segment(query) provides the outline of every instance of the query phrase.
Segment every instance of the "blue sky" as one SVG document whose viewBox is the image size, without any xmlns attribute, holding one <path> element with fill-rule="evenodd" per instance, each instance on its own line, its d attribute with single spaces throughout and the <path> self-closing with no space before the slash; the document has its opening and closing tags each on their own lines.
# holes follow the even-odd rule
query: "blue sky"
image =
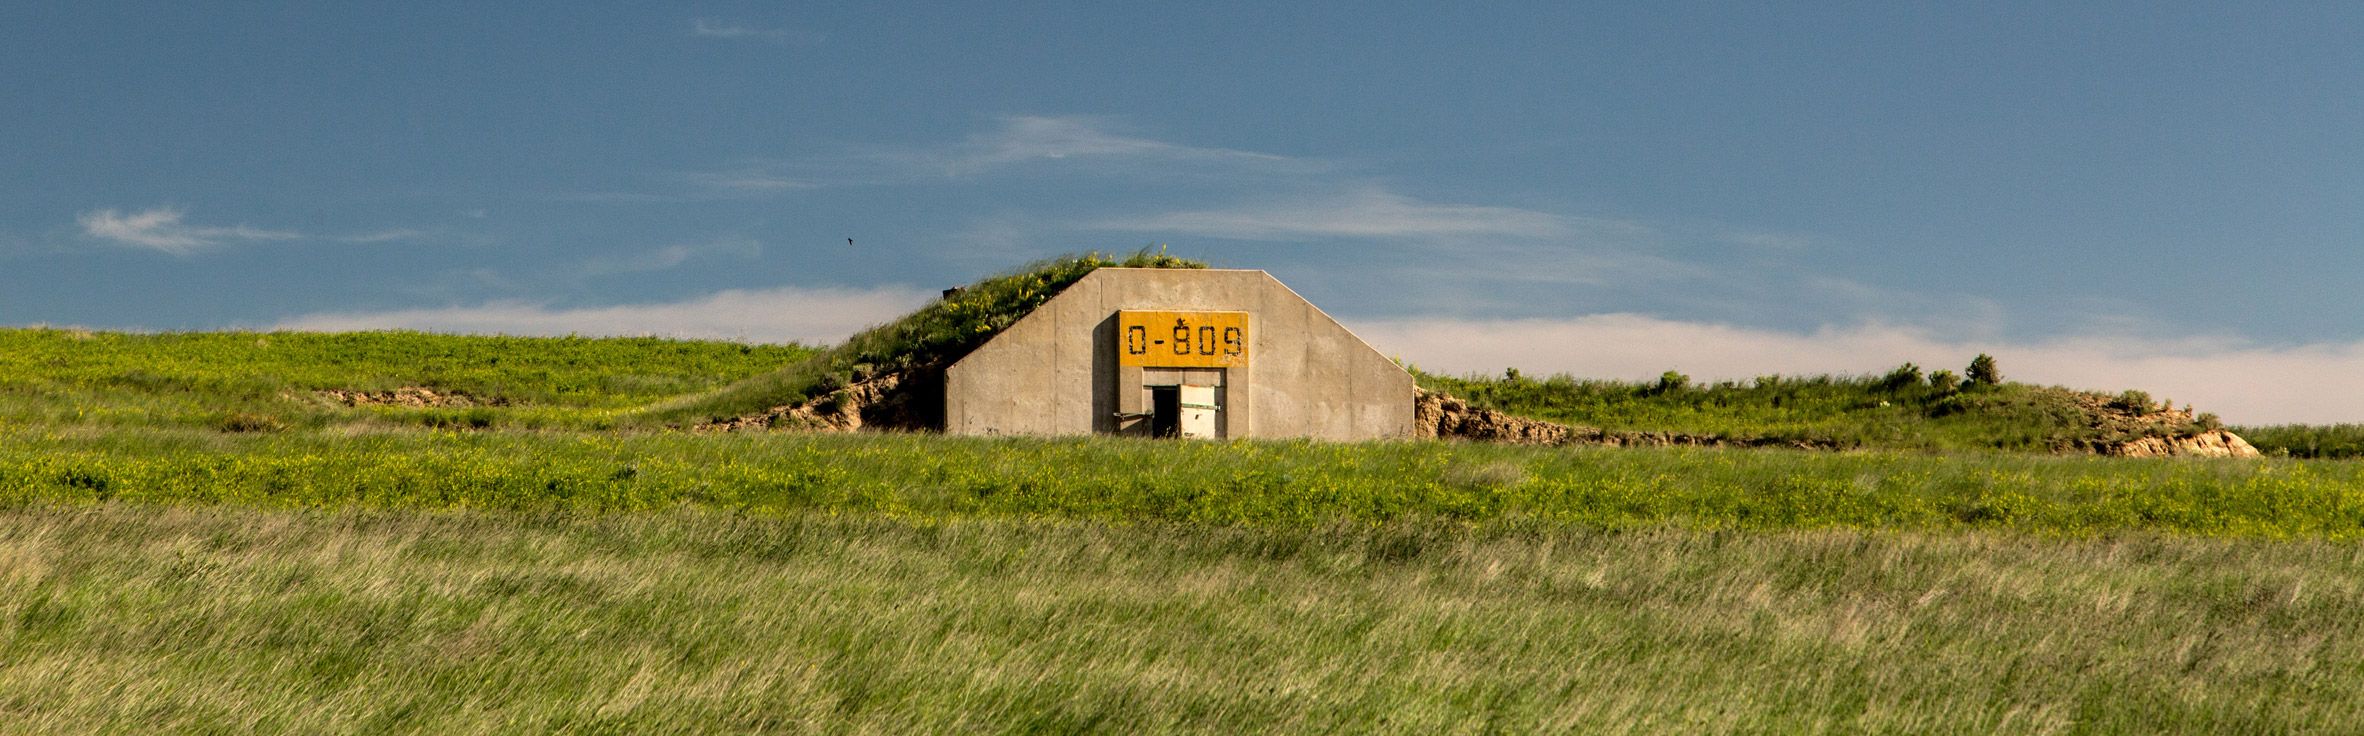
<svg viewBox="0 0 2364 736">
<path fill-rule="evenodd" d="M 1951 367 L 1992 351 L 2015 378 L 2096 388 L 2144 387 L 2242 421 L 2364 421 L 2364 384 L 2364 248 L 2364 4 L 1853 4 L 1057 4 L 941 7 L 879 4 L 19 4 L 0 10 L 0 323 L 140 329 L 412 327 L 481 332 L 666 334 L 825 342 L 900 312 L 944 287 L 1056 253 L 1163 245 L 1175 253 L 1273 272 L 1382 348 L 1428 368 L 1642 378 L 1672 367 L 1703 377 L 1880 370 L 1906 360 Z"/>
</svg>

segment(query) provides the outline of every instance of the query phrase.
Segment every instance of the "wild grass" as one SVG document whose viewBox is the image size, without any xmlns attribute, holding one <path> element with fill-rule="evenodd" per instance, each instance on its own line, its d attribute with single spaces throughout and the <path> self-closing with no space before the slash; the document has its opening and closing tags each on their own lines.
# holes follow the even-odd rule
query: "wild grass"
<svg viewBox="0 0 2364 736">
<path fill-rule="evenodd" d="M 1167 442 L 1118 438 L 994 439 L 909 435 L 758 434 L 726 436 L 389 430 L 346 435 L 117 430 L 0 435 L 0 505 L 126 502 L 292 507 L 630 512 L 690 506 L 744 513 L 858 513 L 937 519 L 980 515 L 1291 526 L 1438 519 L 1487 527 L 1536 523 L 1610 529 L 1656 527 L 1774 530 L 1808 528 L 1979 529 L 2076 536 L 2152 531 L 2218 536 L 2356 538 L 2364 531 L 2364 464 L 2343 461 L 2139 459 L 1985 454 L 1515 447 L 1449 443 Z"/>
<path fill-rule="evenodd" d="M 694 509 L 623 515 L 281 510 L 109 504 L 0 511 L 0 709 L 12 731 L 232 733 L 673 733 L 880 732 L 2289 733 L 2350 731 L 2364 710 L 2364 550 L 2338 541 L 2267 542 L 2134 534 L 2078 540 L 1977 532 L 1475 529 L 1440 523 L 1276 527 L 1010 518 L 752 517 Z"/>
<path fill-rule="evenodd" d="M 2364 424 L 2333 424 L 2329 425 L 2280 425 L 2238 427 L 2233 430 L 2265 454 L 2301 458 L 2364 458 Z"/>
<path fill-rule="evenodd" d="M 141 334 L 49 329 L 0 329 L 0 426 L 209 427 L 252 430 L 313 429 L 359 421 L 428 424 L 500 423 L 521 426 L 586 426 L 661 399 L 720 386 L 815 354 L 809 347 L 645 338 L 553 338 L 462 336 L 407 332 L 328 333 L 234 332 Z M 500 404 L 459 409 L 349 408 L 333 405 L 317 393 L 325 390 L 390 391 L 410 386 L 466 395 L 476 404 Z"/>
<path fill-rule="evenodd" d="M 1879 376 L 1764 376 L 1751 381 L 1696 384 L 1675 373 L 1656 383 L 1581 379 L 1562 374 L 1539 380 L 1519 375 L 1455 377 L 1417 373 L 1420 384 L 1481 406 L 1519 415 L 1617 431 L 1660 432 L 1798 441 L 1823 446 L 1956 451 L 2048 452 L 2134 437 L 2108 427 L 2070 390 L 2014 383 L 1964 384 L 1945 378 L 1933 384 L 1910 365 Z M 2152 411 L 2147 395 L 2129 391 L 2119 399 L 2141 396 L 2141 412 Z"/>
</svg>

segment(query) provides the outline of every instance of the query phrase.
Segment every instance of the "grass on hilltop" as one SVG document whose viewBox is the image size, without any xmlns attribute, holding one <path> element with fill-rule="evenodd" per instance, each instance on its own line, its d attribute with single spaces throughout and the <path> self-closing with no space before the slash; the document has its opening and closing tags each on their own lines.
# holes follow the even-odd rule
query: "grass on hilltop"
<svg viewBox="0 0 2364 736">
<path fill-rule="evenodd" d="M 2147 436 L 2186 436 L 2221 426 L 2212 414 L 2188 418 L 2138 390 L 2108 395 L 2008 382 L 1962 383 L 1946 372 L 1924 376 L 1919 367 L 1908 364 L 1884 375 L 1796 377 L 1769 375 L 1747 382 L 1727 381 L 1701 385 L 1671 371 L 1657 383 L 1579 379 L 1562 374 L 1539 380 L 1512 372 L 1500 377 L 1416 374 L 1421 385 L 1505 413 L 1615 431 L 1672 433 L 1786 441 L 1818 446 L 1950 451 L 2054 452 L 2081 450 Z"/>
<path fill-rule="evenodd" d="M 2334 424 L 2330 425 L 2281 425 L 2236 427 L 2235 431 L 2266 453 L 2296 458 L 2364 458 L 2364 424 Z"/>
<path fill-rule="evenodd" d="M 399 331 L 354 333 L 244 332 L 138 334 L 52 329 L 0 329 L 0 425 L 45 426 L 258 428 L 316 429 L 348 423 L 598 427 L 654 401 L 714 388 L 818 353 L 812 347 L 642 338 L 458 336 Z M 465 409 L 379 407 L 357 410 L 322 399 L 321 391 L 389 391 L 407 387 L 423 387 L 468 396 L 477 407 Z"/>
</svg>

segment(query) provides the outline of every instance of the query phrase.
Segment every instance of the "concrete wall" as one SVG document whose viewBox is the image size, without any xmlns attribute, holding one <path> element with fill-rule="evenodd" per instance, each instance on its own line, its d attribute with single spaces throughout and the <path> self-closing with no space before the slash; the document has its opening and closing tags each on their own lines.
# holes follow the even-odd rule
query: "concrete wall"
<svg viewBox="0 0 2364 736">
<path fill-rule="evenodd" d="M 1145 422 L 1117 420 L 1118 412 L 1143 412 L 1143 373 L 1156 368 L 1121 368 L 1117 364 L 1116 314 L 1120 309 L 1250 312 L 1248 364 L 1224 374 L 1224 436 L 1356 440 L 1412 436 L 1413 384 L 1412 376 L 1264 271 L 1102 268 L 1091 273 L 950 368 L 947 375 L 946 432 L 973 435 L 1062 435 L 1145 431 Z"/>
</svg>

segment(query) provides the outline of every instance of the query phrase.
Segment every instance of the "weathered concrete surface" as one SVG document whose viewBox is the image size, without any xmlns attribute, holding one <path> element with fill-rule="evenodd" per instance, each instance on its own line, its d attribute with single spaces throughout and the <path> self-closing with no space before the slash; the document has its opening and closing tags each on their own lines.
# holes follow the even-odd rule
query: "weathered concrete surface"
<svg viewBox="0 0 2364 736">
<path fill-rule="evenodd" d="M 1413 432 L 1413 379 L 1407 372 L 1273 277 L 1260 270 L 1102 268 L 1085 277 L 948 369 L 944 431 L 972 435 L 1061 435 L 1146 431 L 1145 422 L 1118 420 L 1116 414 L 1146 411 L 1142 369 L 1119 370 L 1115 314 L 1120 310 L 1243 311 L 1251 315 L 1247 366 L 1225 369 L 1223 436 L 1344 440 L 1410 438 Z"/>
</svg>

